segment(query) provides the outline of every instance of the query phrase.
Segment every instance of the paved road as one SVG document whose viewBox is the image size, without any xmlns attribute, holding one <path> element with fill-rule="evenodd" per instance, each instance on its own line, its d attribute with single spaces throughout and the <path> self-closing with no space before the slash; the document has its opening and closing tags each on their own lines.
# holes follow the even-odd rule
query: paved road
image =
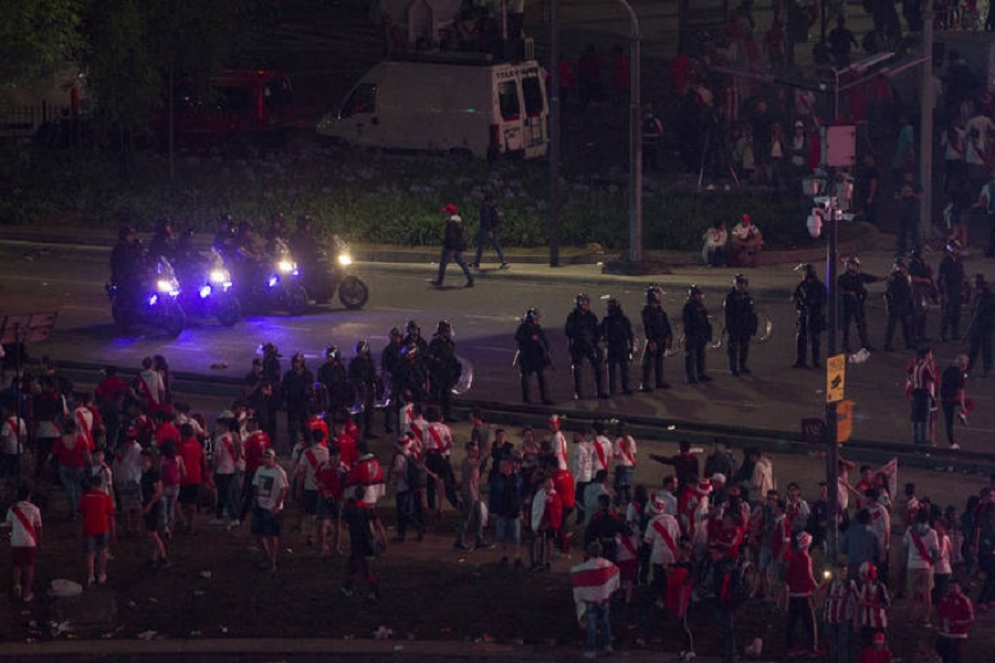
<svg viewBox="0 0 995 663">
<path fill-rule="evenodd" d="M 337 343 L 349 357 L 356 339 L 369 338 L 378 353 L 388 329 L 415 318 L 429 338 L 441 318 L 455 325 L 458 352 L 474 365 L 474 384 L 469 397 L 513 403 L 519 400 L 517 375 L 511 367 L 514 351 L 512 336 L 520 315 L 528 305 L 540 308 L 554 348 L 553 396 L 562 409 L 737 424 L 749 427 L 796 431 L 801 418 L 823 415 L 824 377 L 821 371 L 793 369 L 793 312 L 787 300 L 797 278 L 790 265 L 766 267 L 751 274 L 759 306 L 770 314 L 775 327 L 771 342 L 754 348 L 750 359 L 756 375 L 738 380 L 726 374 L 724 352 L 709 352 L 709 373 L 717 379 L 711 385 L 682 385 L 679 357 L 669 360 L 666 368 L 673 390 L 604 401 L 573 401 L 561 327 L 577 292 L 589 292 L 599 315 L 605 308 L 598 298 L 611 294 L 620 298 L 626 311 L 636 322 L 648 279 L 603 276 L 595 265 L 578 265 L 556 270 L 540 265 L 515 265 L 510 272 L 490 272 L 480 277 L 474 290 L 460 288 L 463 279 L 451 271 L 448 283 L 456 287 L 439 291 L 429 286 L 433 265 L 364 264 L 359 267 L 372 292 L 367 309 L 352 313 L 338 308 L 317 308 L 299 319 L 283 315 L 251 315 L 233 329 L 220 327 L 214 320 L 196 320 L 175 341 L 155 333 L 123 338 L 112 325 L 101 287 L 106 274 L 102 256 L 79 254 L 70 261 L 58 256 L 40 256 L 29 260 L 14 250 L 0 266 L 0 299 L 6 312 L 57 309 L 60 315 L 53 339 L 34 348 L 34 355 L 49 354 L 57 358 L 137 366 L 144 355 L 164 353 L 175 369 L 208 375 L 242 376 L 260 343 L 274 341 L 286 355 L 302 349 L 311 368 L 318 368 L 325 345 Z M 909 438 L 903 370 L 910 357 L 902 352 L 893 354 L 876 353 L 868 363 L 850 368 L 846 394 L 856 401 L 855 437 L 902 443 Z M 687 266 L 666 277 L 651 277 L 666 289 L 665 308 L 676 317 L 688 283 L 697 282 L 706 287 L 706 304 L 717 313 L 732 273 Z M 959 442 L 967 449 L 982 451 L 995 426 L 990 381 L 972 380 L 969 392 L 979 405 L 968 426 L 959 428 Z M 879 344 L 884 325 L 880 283 L 872 288 L 871 340 Z M 945 366 L 964 346 L 951 343 L 936 346 L 938 365 Z M 883 274 L 889 259 L 884 252 L 864 260 L 870 271 Z M 227 362 L 228 369 L 211 370 L 214 362 Z"/>
</svg>

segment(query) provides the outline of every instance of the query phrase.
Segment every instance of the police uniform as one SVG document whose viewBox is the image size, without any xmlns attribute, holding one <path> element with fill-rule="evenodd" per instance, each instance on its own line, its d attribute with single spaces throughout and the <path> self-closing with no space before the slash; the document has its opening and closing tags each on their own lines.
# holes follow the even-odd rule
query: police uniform
<svg viewBox="0 0 995 663">
<path fill-rule="evenodd" d="M 884 351 L 893 351 L 893 339 L 896 326 L 900 323 L 905 349 L 910 350 L 915 349 L 914 337 L 912 331 L 913 297 L 910 278 L 907 272 L 903 261 L 898 260 L 893 267 L 892 271 L 887 280 L 885 298 L 887 317 L 884 347 Z"/>
<path fill-rule="evenodd" d="M 634 337 L 631 322 L 623 312 L 617 299 L 611 297 L 608 301 L 608 311 L 601 323 L 601 335 L 605 339 L 607 351 L 608 381 L 608 388 L 611 395 L 618 393 L 618 376 L 620 379 L 622 392 L 627 395 L 632 393 L 629 384 L 629 366 L 631 362 L 634 346 Z"/>
<path fill-rule="evenodd" d="M 842 299 L 842 310 L 843 314 L 842 329 L 842 344 L 844 352 L 853 352 L 850 341 L 850 323 L 855 321 L 862 348 L 872 349 L 868 337 L 865 304 L 868 293 L 865 284 L 875 282 L 878 278 L 859 272 L 860 262 L 858 258 L 852 256 L 848 258 L 846 271 L 838 277 L 838 284 Z"/>
<path fill-rule="evenodd" d="M 806 364 L 808 346 L 811 345 L 812 363 L 813 367 L 820 367 L 820 334 L 826 327 L 824 307 L 826 300 L 826 287 L 818 278 L 812 265 L 806 265 L 802 281 L 797 286 L 793 297 L 796 313 L 796 358 L 795 367 L 804 368 Z"/>
<path fill-rule="evenodd" d="M 672 329 L 667 316 L 661 305 L 662 292 L 658 286 L 652 286 L 646 290 L 647 303 L 642 312 L 642 320 L 646 342 L 646 346 L 642 363 L 642 390 L 647 392 L 657 388 L 666 389 L 670 386 L 663 378 L 663 360 L 666 349 L 671 345 L 673 336 Z M 651 387 L 651 371 L 655 380 Z"/>
<path fill-rule="evenodd" d="M 600 327 L 596 315 L 589 310 L 590 298 L 585 294 L 580 294 L 575 299 L 576 308 L 568 315 L 564 330 L 567 338 L 573 376 L 575 399 L 582 398 L 581 380 L 582 362 L 586 359 L 594 368 L 597 398 L 608 398 L 603 388 L 603 357 L 600 345 Z"/>
<path fill-rule="evenodd" d="M 992 341 L 995 330 L 995 293 L 991 292 L 990 284 L 982 282 L 978 288 L 979 292 L 973 318 L 968 336 L 970 341 L 968 372 L 972 370 L 979 352 L 981 353 L 983 362 L 983 372 L 985 376 L 989 375 L 992 369 Z"/>
<path fill-rule="evenodd" d="M 730 373 L 734 376 L 751 373 L 747 365 L 750 340 L 757 332 L 757 317 L 752 296 L 747 292 L 748 280 L 741 273 L 734 278 L 734 287 L 727 295 L 724 302 L 725 324 L 727 335 L 727 353 Z"/>
<path fill-rule="evenodd" d="M 458 381 L 462 371 L 462 367 L 455 353 L 455 344 L 452 338 L 452 328 L 449 322 L 443 320 L 439 322 L 437 330 L 429 346 L 429 376 L 431 396 L 434 401 L 439 403 L 442 415 L 445 421 L 451 421 L 451 391 Z"/>
<path fill-rule="evenodd" d="M 362 401 L 363 407 L 364 436 L 368 438 L 377 437 L 372 428 L 373 410 L 373 404 L 375 392 L 376 366 L 371 356 L 369 344 L 365 341 L 359 341 L 356 346 L 356 355 L 350 362 L 348 368 L 348 377 L 349 381 L 357 393 L 358 399 Z"/>
<path fill-rule="evenodd" d="M 388 376 L 385 388 L 389 389 L 391 397 L 385 412 L 385 432 L 393 432 L 393 424 L 398 422 L 400 406 L 400 394 L 397 379 L 398 368 L 402 360 L 403 336 L 400 330 L 396 327 L 389 330 L 388 343 L 381 352 L 380 367 Z"/>
<path fill-rule="evenodd" d="M 546 368 L 552 365 L 548 339 L 539 322 L 541 314 L 534 308 L 530 308 L 526 312 L 515 334 L 515 339 L 518 349 L 517 365 L 520 372 L 522 399 L 524 403 L 531 403 L 530 384 L 530 375 L 535 373 L 537 381 L 541 399 L 544 404 L 553 404 L 548 395 L 544 372 Z"/>
<path fill-rule="evenodd" d="M 927 316 L 930 302 L 935 302 L 937 298 L 936 286 L 933 281 L 933 270 L 924 260 L 920 251 L 917 249 L 912 252 L 908 270 L 912 285 L 913 300 L 912 313 L 913 322 L 912 329 L 914 343 L 920 344 L 931 340 L 926 336 Z"/>
<path fill-rule="evenodd" d="M 946 254 L 939 266 L 937 284 L 943 303 L 940 337 L 942 341 L 946 341 L 948 329 L 954 340 L 960 340 L 960 322 L 962 303 L 962 291 L 965 277 L 963 264 L 958 255 L 959 243 L 955 239 L 946 246 Z"/>
<path fill-rule="evenodd" d="M 332 416 L 338 416 L 341 410 L 351 405 L 349 384 L 347 370 L 341 360 L 341 353 L 335 345 L 326 348 L 326 361 L 318 370 L 317 379 L 326 389 L 329 400 L 328 406 Z"/>
<path fill-rule="evenodd" d="M 682 310 L 682 323 L 684 328 L 685 342 L 685 369 L 686 381 L 691 384 L 712 381 L 706 373 L 705 358 L 705 350 L 708 343 L 712 341 L 712 326 L 708 318 L 708 313 L 702 301 L 703 295 L 701 289 L 696 286 L 690 286 L 688 298 Z"/>
</svg>

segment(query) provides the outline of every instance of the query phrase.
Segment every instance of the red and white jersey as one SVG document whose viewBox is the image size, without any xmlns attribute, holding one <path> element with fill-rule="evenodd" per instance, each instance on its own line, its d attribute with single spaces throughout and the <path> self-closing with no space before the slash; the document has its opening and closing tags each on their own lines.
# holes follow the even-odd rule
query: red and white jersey
<svg viewBox="0 0 995 663">
<path fill-rule="evenodd" d="M 415 418 L 414 409 L 414 403 L 406 403 L 400 411 L 400 423 L 402 432 L 405 430 L 409 430 Z"/>
<path fill-rule="evenodd" d="M 917 359 L 910 364 L 907 368 L 907 388 L 910 392 L 916 390 L 922 389 L 927 391 L 931 399 L 935 399 L 936 393 L 937 378 L 935 366 L 932 362 Z"/>
<path fill-rule="evenodd" d="M 644 541 L 651 546 L 650 560 L 652 564 L 657 564 L 665 566 L 669 566 L 677 562 L 681 532 L 676 519 L 672 516 L 664 513 L 653 518 L 647 526 L 644 537 Z"/>
<path fill-rule="evenodd" d="M 637 446 L 635 441 L 632 436 L 627 435 L 617 438 L 614 444 L 614 461 L 616 467 L 634 467 L 636 463 Z"/>
<path fill-rule="evenodd" d="M 404 431 L 411 433 L 421 452 L 427 451 L 428 426 L 428 422 L 421 416 L 406 422 Z"/>
<path fill-rule="evenodd" d="M 94 413 L 84 405 L 79 405 L 74 412 L 74 419 L 79 433 L 85 441 L 88 450 L 93 451 L 95 448 L 94 429 L 95 421 Z"/>
<path fill-rule="evenodd" d="M 860 626 L 878 629 L 886 629 L 888 625 L 888 612 L 890 605 L 890 597 L 886 588 L 878 581 L 860 583 L 856 591 L 856 606 Z"/>
<path fill-rule="evenodd" d="M 26 425 L 23 419 L 19 419 L 16 415 L 11 415 L 4 420 L 0 425 L 0 453 L 15 455 L 20 447 L 27 436 L 27 430 Z"/>
<path fill-rule="evenodd" d="M 442 422 L 429 422 L 426 438 L 424 442 L 426 451 L 440 453 L 444 456 L 450 456 L 453 445 L 453 440 L 451 430 L 448 425 Z"/>
<path fill-rule="evenodd" d="M 43 526 L 40 511 L 33 503 L 26 501 L 19 501 L 8 509 L 6 521 L 11 530 L 11 547 L 37 547 L 38 543 L 37 531 Z"/>
<path fill-rule="evenodd" d="M 595 474 L 596 461 L 595 458 L 595 444 L 586 440 L 582 440 L 574 443 L 574 467 L 573 472 L 576 483 L 589 483 L 593 481 Z"/>
<path fill-rule="evenodd" d="M 329 458 L 329 452 L 327 447 L 320 444 L 316 444 L 309 447 L 302 452 L 298 467 L 298 474 L 303 477 L 303 486 L 304 490 L 312 491 L 318 489 L 317 480 L 317 474 L 321 466 L 327 462 Z"/>
<path fill-rule="evenodd" d="M 595 472 L 602 470 L 611 470 L 614 452 L 613 445 L 610 439 L 603 435 L 598 435 L 593 442 L 595 454 Z"/>
<path fill-rule="evenodd" d="M 611 562 L 601 557 L 596 557 L 588 560 L 582 564 L 575 566 L 571 569 L 571 574 L 574 601 L 580 603 L 608 603 L 614 593 L 620 588 L 620 575 L 619 568 Z"/>
<path fill-rule="evenodd" d="M 886 508 L 880 504 L 871 504 L 867 508 L 871 516 L 870 530 L 877 536 L 883 554 L 887 553 L 890 547 L 891 527 L 890 516 Z"/>
<path fill-rule="evenodd" d="M 561 431 L 557 431 L 552 434 L 551 441 L 551 446 L 553 454 L 557 461 L 559 470 L 564 470 L 568 469 L 568 465 L 567 454 L 568 456 L 567 443 L 565 437 Z"/>
<path fill-rule="evenodd" d="M 634 533 L 616 534 L 616 562 L 626 562 L 638 560 L 640 543 L 638 535 Z"/>
<path fill-rule="evenodd" d="M 835 577 L 829 582 L 824 609 L 824 621 L 828 624 L 845 624 L 852 621 L 855 612 L 857 591 L 855 582 L 849 579 L 845 580 Z"/>
<path fill-rule="evenodd" d="M 376 458 L 372 454 L 362 455 L 350 469 L 344 480 L 346 497 L 355 496 L 357 500 L 369 505 L 375 505 L 386 493 L 386 484 L 382 469 Z"/>
</svg>

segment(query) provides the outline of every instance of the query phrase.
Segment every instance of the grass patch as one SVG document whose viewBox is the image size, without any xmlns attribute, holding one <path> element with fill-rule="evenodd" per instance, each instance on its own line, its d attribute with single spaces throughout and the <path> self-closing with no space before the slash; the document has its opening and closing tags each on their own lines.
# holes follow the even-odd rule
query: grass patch
<svg viewBox="0 0 995 663">
<path fill-rule="evenodd" d="M 501 240 L 512 247 L 533 248 L 548 245 L 548 164 L 513 162 L 493 164 L 477 161 L 464 162 L 443 157 L 409 156 L 322 148 L 312 144 L 256 158 L 181 155 L 176 160 L 176 178 L 170 182 L 165 155 L 145 151 L 129 155 L 126 169 L 118 157 L 78 151 L 54 151 L 31 147 L 8 148 L 0 161 L 0 218 L 6 224 L 114 228 L 123 221 L 149 231 L 158 217 L 169 217 L 179 226 L 210 232 L 222 212 L 263 225 L 271 215 L 280 212 L 290 221 L 303 214 L 312 215 L 318 233 L 338 233 L 350 241 L 408 246 L 437 245 L 442 237 L 441 207 L 450 201 L 458 205 L 472 232 L 476 227 L 478 206 L 485 189 L 492 189 L 505 214 Z M 714 217 L 724 218 L 730 226 L 747 211 L 764 231 L 769 247 L 782 248 L 811 245 L 803 224 L 810 204 L 796 196 L 744 191 L 694 193 L 648 190 L 644 198 L 644 249 L 698 250 L 702 233 Z M 562 246 L 583 246 L 596 242 L 611 251 L 628 246 L 628 207 L 626 187 L 569 175 L 562 182 Z"/>
</svg>

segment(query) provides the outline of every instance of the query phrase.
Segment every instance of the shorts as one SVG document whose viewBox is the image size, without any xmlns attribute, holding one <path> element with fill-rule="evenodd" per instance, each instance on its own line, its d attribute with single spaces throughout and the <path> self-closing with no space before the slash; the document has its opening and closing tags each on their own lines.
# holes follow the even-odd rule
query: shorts
<svg viewBox="0 0 995 663">
<path fill-rule="evenodd" d="M 200 489 L 200 485 L 189 484 L 191 485 L 181 485 L 178 497 L 178 503 L 186 505 L 195 505 L 199 504 Z"/>
<path fill-rule="evenodd" d="M 162 526 L 161 515 L 161 510 L 160 503 L 157 502 L 150 510 L 148 513 L 143 515 L 143 520 L 145 528 L 147 532 L 159 532 Z"/>
<path fill-rule="evenodd" d="M 620 578 L 622 582 L 633 581 L 636 579 L 639 564 L 638 560 L 633 559 L 631 560 L 627 560 L 616 562 L 616 564 L 619 568 L 620 572 Z"/>
<path fill-rule="evenodd" d="M 282 523 L 282 514 L 273 514 L 270 510 L 259 507 L 254 507 L 251 525 L 251 533 L 256 536 L 265 537 L 275 537 L 280 536 Z"/>
<path fill-rule="evenodd" d="M 109 533 L 105 532 L 103 533 L 84 537 L 84 549 L 87 554 L 94 554 L 103 549 L 107 549 L 109 538 Z"/>
<path fill-rule="evenodd" d="M 138 510 L 142 508 L 141 499 L 141 491 L 138 482 L 131 482 L 129 483 L 116 483 L 115 486 L 117 490 L 120 510 L 127 511 Z"/>
<path fill-rule="evenodd" d="M 934 573 L 932 568 L 911 568 L 907 570 L 907 592 L 912 598 L 916 595 L 926 595 L 932 591 L 934 582 Z"/>
<path fill-rule="evenodd" d="M 302 507 L 305 514 L 310 515 L 315 515 L 317 511 L 318 491 L 305 489 L 303 492 Z"/>
<path fill-rule="evenodd" d="M 317 500 L 317 506 L 316 515 L 317 519 L 322 521 L 329 520 L 336 520 L 339 516 L 339 505 L 334 497 L 319 497 Z"/>
<path fill-rule="evenodd" d="M 495 530 L 496 542 L 501 544 L 518 545 L 521 543 L 521 520 L 518 518 L 509 518 L 499 516 L 495 518 Z"/>
<path fill-rule="evenodd" d="M 20 567 L 31 567 L 35 566 L 37 554 L 37 548 L 34 546 L 20 546 L 16 547 L 12 547 L 12 563 L 15 568 Z"/>
</svg>

